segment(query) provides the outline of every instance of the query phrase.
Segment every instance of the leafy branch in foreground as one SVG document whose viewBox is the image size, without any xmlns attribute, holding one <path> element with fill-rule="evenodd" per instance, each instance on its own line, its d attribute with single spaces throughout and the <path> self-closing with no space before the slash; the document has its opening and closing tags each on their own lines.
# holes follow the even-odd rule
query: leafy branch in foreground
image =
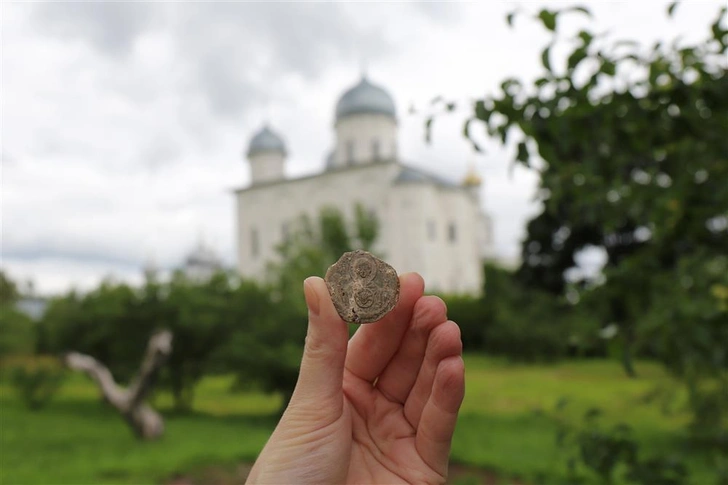
<svg viewBox="0 0 728 485">
<path fill-rule="evenodd" d="M 534 19 L 551 37 L 540 53 L 541 75 L 530 83 L 512 78 L 504 80 L 495 92 L 474 101 L 462 133 L 479 148 L 472 135 L 479 125 L 488 136 L 512 150 L 514 163 L 535 170 L 541 176 L 537 197 L 543 210 L 528 223 L 518 278 L 527 285 L 561 296 L 577 290 L 580 303 L 600 315 L 603 326 L 616 326 L 625 370 L 634 376 L 633 356 L 636 350 L 659 359 L 684 382 L 689 393 L 696 434 L 715 444 L 728 440 L 728 290 L 728 182 L 728 32 L 725 7 L 721 8 L 701 41 L 689 44 L 678 40 L 645 46 L 592 31 L 588 24 L 571 36 L 559 36 L 561 16 L 590 14 L 584 8 L 539 11 Z M 579 256 L 590 250 L 602 252 L 606 263 L 599 278 L 573 277 Z M 679 10 L 671 3 L 667 15 L 674 16 Z M 511 26 L 519 14 L 515 12 L 506 19 Z M 433 121 L 427 120 L 425 128 L 431 130 Z"/>
</svg>

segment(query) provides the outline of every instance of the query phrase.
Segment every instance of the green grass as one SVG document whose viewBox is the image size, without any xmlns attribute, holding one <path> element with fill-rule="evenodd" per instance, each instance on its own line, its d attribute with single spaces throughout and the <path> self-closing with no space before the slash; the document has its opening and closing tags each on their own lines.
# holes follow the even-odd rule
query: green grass
<svg viewBox="0 0 728 485">
<path fill-rule="evenodd" d="M 40 412 L 27 412 L 16 400 L 7 400 L 3 391 L 1 426 L 0 484 L 77 484 L 126 483 L 131 484 L 160 483 L 166 478 L 210 464 L 222 464 L 254 460 L 276 422 L 269 413 L 276 408 L 276 400 L 254 395 L 237 398 L 246 412 L 217 416 L 197 411 L 188 415 L 169 415 L 166 420 L 166 434 L 160 442 L 140 443 L 134 438 L 126 425 L 114 411 L 99 401 L 98 397 L 76 399 L 69 393 L 80 389 L 82 395 L 86 396 L 88 384 L 82 385 L 75 381 L 56 402 Z M 200 399 L 214 409 L 217 404 L 214 400 Z"/>
<path fill-rule="evenodd" d="M 154 403 L 166 414 L 166 431 L 163 441 L 139 444 L 114 411 L 101 402 L 94 386 L 82 376 L 74 374 L 48 407 L 39 412 L 25 411 L 5 383 L 0 383 L 0 484 L 130 484 L 161 483 L 177 474 L 193 475 L 211 467 L 234 471 L 236 463 L 254 460 L 274 426 L 278 398 L 257 393 L 232 394 L 228 392 L 230 380 L 224 377 L 205 378 L 196 390 L 195 412 L 184 415 L 170 414 L 171 398 L 162 392 Z M 570 400 L 566 408 L 569 419 L 578 422 L 584 411 L 595 406 L 604 409 L 604 423 L 625 422 L 632 426 L 646 454 L 680 449 L 679 438 L 688 419 L 678 396 L 677 403 L 669 416 L 662 412 L 659 405 L 644 398 L 657 388 L 675 386 L 657 365 L 645 363 L 638 364 L 639 379 L 627 379 L 617 363 L 602 361 L 573 362 L 546 366 L 513 366 L 497 360 L 470 355 L 466 357 L 467 381 L 466 397 L 453 444 L 452 461 L 493 471 L 507 482 L 512 478 L 535 483 L 540 475 L 548 483 L 563 483 L 566 455 L 555 446 L 556 425 L 553 418 L 555 405 L 562 397 Z M 695 484 L 709 483 L 710 468 L 700 455 L 688 453 L 687 458 Z M 461 483 L 479 483 L 465 478 L 457 478 Z"/>
<path fill-rule="evenodd" d="M 641 456 L 646 457 L 664 453 L 684 455 L 692 475 L 691 483 L 703 485 L 715 482 L 708 458 L 684 448 L 682 444 L 689 417 L 685 405 L 685 396 L 657 364 L 641 362 L 637 366 L 638 378 L 628 379 L 618 363 L 604 360 L 571 362 L 542 366 L 514 365 L 479 356 L 467 356 L 466 361 L 466 395 L 453 442 L 452 459 L 460 462 L 492 470 L 502 477 L 538 482 L 540 477 L 545 477 L 545 483 L 564 483 L 568 453 L 556 446 L 556 417 L 561 416 L 570 424 L 581 424 L 586 410 L 597 407 L 604 411 L 600 420 L 605 428 L 622 422 L 630 426 L 641 447 Z M 649 398 L 658 388 L 676 392 L 668 408 Z M 590 483 L 600 483 L 589 470 L 579 469 L 580 474 Z M 563 412 L 556 413 L 556 403 L 565 398 L 567 403 Z"/>
</svg>

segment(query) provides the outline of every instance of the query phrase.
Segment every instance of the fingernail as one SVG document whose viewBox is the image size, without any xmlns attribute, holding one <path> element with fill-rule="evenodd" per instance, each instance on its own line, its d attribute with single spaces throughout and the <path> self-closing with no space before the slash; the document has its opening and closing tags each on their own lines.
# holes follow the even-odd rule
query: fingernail
<svg viewBox="0 0 728 485">
<path fill-rule="evenodd" d="M 306 303 L 310 313 L 315 316 L 319 316 L 320 306 L 319 299 L 316 291 L 312 282 L 312 278 L 307 278 L 304 282 L 304 292 Z"/>
</svg>

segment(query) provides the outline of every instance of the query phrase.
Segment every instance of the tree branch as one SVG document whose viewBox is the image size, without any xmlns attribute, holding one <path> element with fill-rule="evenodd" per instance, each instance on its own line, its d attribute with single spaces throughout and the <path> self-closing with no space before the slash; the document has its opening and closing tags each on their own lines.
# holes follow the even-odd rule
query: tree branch
<svg viewBox="0 0 728 485">
<path fill-rule="evenodd" d="M 164 427 L 163 419 L 154 409 L 143 402 L 153 386 L 159 370 L 172 351 L 172 333 L 166 329 L 153 335 L 148 342 L 147 349 L 138 374 L 126 390 L 118 386 L 108 368 L 90 356 L 75 352 L 67 353 L 63 360 L 69 368 L 82 371 L 94 379 L 100 388 L 105 399 L 118 410 L 131 427 L 138 438 L 146 440 L 156 439 L 163 435 Z"/>
<path fill-rule="evenodd" d="M 134 407 L 144 400 L 153 386 L 160 368 L 172 351 L 172 333 L 168 330 L 164 330 L 157 333 L 150 338 L 144 358 L 141 365 L 139 373 L 131 383 L 128 389 L 130 405 Z"/>
<path fill-rule="evenodd" d="M 97 383 L 105 399 L 116 408 L 121 409 L 127 407 L 127 392 L 118 386 L 108 368 L 92 357 L 87 355 L 75 352 L 71 352 L 66 354 L 64 359 L 65 363 L 69 368 L 85 372 L 88 375 Z"/>
</svg>

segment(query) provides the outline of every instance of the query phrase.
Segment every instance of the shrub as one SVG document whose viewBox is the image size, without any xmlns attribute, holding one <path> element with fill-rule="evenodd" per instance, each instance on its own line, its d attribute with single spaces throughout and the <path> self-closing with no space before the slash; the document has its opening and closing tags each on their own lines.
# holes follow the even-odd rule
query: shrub
<svg viewBox="0 0 728 485">
<path fill-rule="evenodd" d="M 65 370 L 61 363 L 55 358 L 46 356 L 35 356 L 21 359 L 17 358 L 6 364 L 11 383 L 25 406 L 29 409 L 35 411 L 40 409 L 49 403 L 61 386 L 65 378 Z"/>
<path fill-rule="evenodd" d="M 7 357 L 13 355 L 26 355 L 34 352 L 36 339 L 36 324 L 31 318 L 9 305 L 5 305 L 0 304 L 0 358 Z"/>
</svg>

